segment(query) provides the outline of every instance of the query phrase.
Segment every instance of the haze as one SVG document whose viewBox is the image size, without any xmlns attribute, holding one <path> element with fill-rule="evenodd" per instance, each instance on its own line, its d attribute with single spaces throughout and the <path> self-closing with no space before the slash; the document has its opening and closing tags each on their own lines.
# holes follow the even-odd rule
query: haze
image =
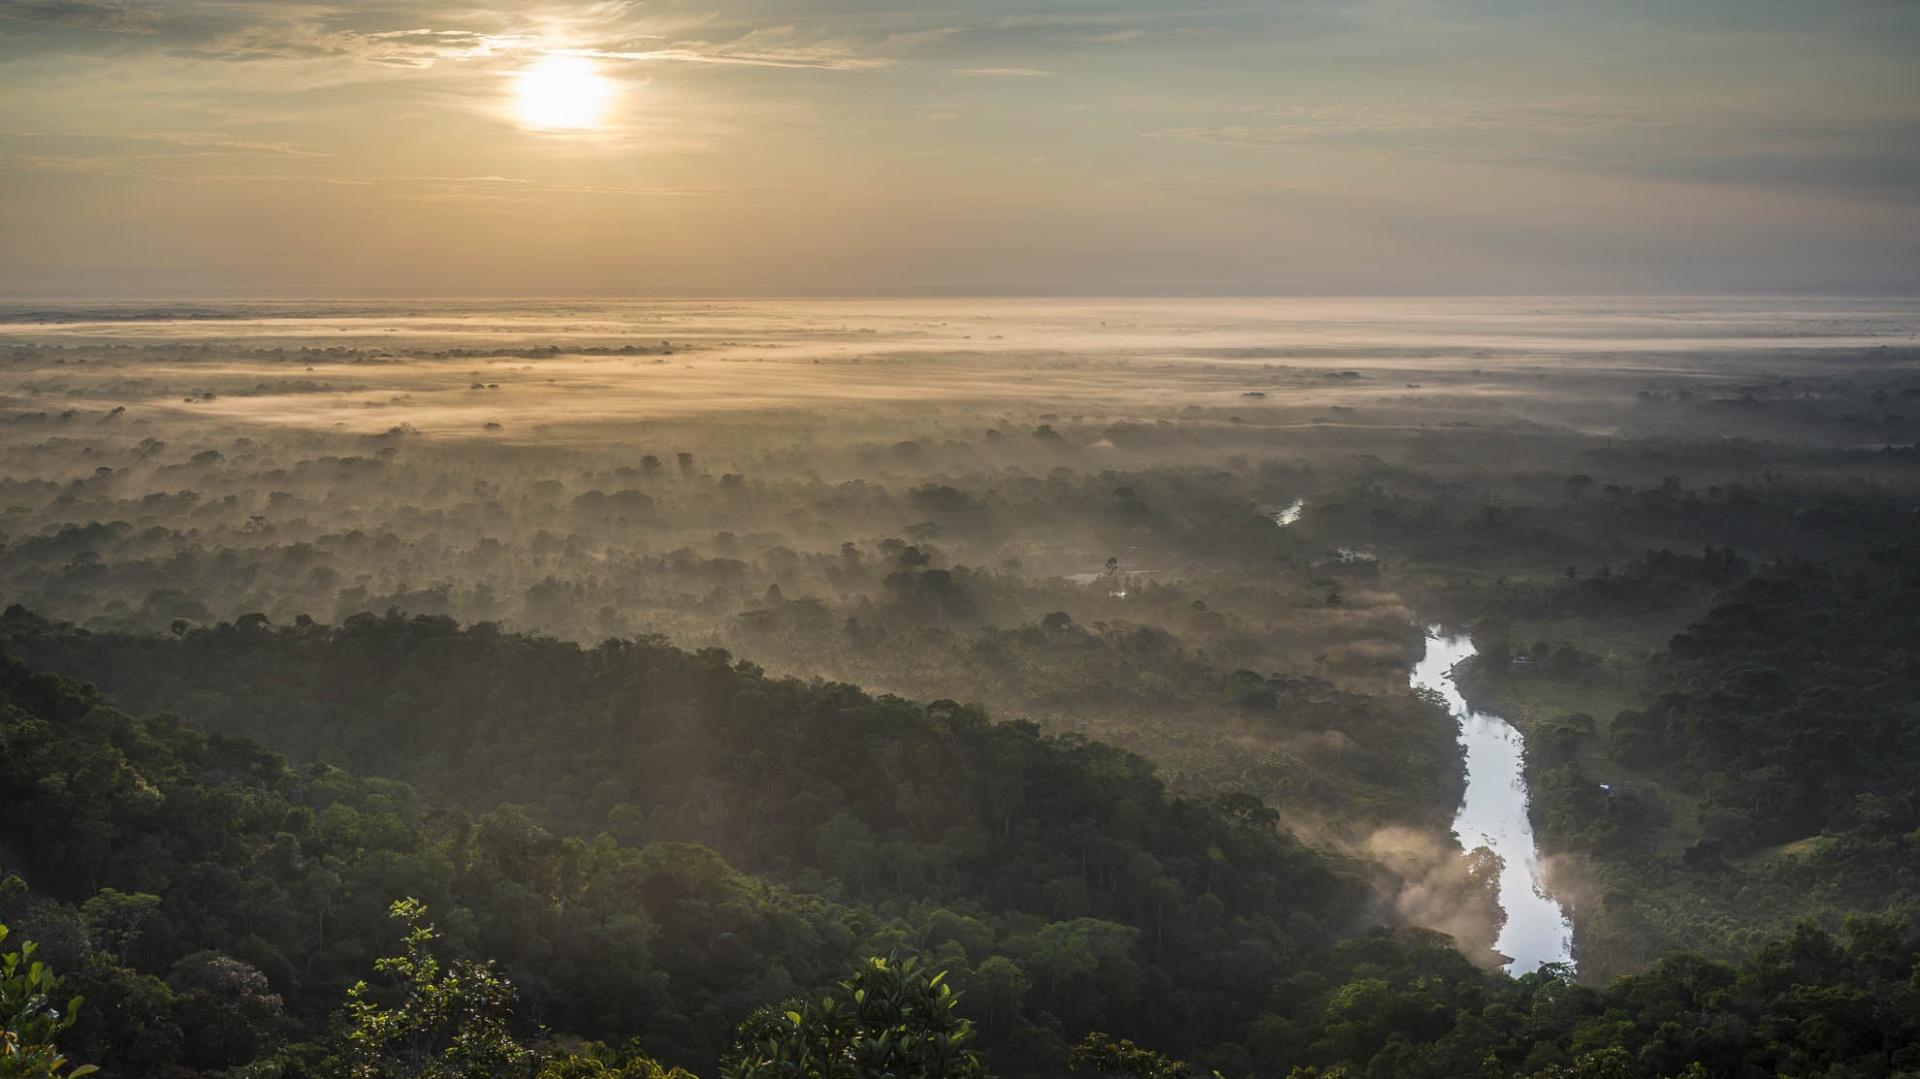
<svg viewBox="0 0 1920 1079">
<path fill-rule="evenodd" d="M 1920 8 L 1893 0 L 1703 0 L 1693 3 L 1100 3 L 602 2 L 569 4 L 287 3 L 276 0 L 0 0 L 0 292 L 22 295 L 470 295 L 832 293 L 1253 294 L 1779 292 L 1910 293 L 1920 282 Z M 524 73 L 547 64 L 547 85 L 528 88 Z"/>
<path fill-rule="evenodd" d="M 1920 9 L 1912 0 L 1359 0 L 943 0 L 0 0 L 0 1074 L 60 1079 L 1910 1079 L 1920 1075 Z"/>
</svg>

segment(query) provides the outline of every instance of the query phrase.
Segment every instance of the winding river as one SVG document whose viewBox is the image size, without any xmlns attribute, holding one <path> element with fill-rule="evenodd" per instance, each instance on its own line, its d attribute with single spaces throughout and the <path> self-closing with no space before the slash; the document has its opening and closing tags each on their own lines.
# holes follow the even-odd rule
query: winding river
<svg viewBox="0 0 1920 1079">
<path fill-rule="evenodd" d="M 1506 918 L 1495 945 L 1510 960 L 1505 969 L 1511 974 L 1531 973 L 1544 963 L 1572 963 L 1572 927 L 1566 911 L 1547 889 L 1528 813 L 1528 792 L 1523 771 L 1523 735 L 1503 718 L 1470 709 L 1454 681 L 1453 667 L 1476 652 L 1469 635 L 1444 636 L 1438 626 L 1428 628 L 1425 655 L 1411 672 L 1411 686 L 1438 692 L 1457 721 L 1466 759 L 1466 792 L 1454 822 L 1454 831 L 1465 849 L 1490 848 L 1502 861 L 1497 893 Z"/>
</svg>

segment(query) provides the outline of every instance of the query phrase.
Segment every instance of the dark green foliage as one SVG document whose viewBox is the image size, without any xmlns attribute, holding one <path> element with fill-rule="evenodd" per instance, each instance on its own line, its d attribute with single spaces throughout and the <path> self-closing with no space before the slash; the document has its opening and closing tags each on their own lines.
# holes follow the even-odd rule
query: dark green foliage
<svg viewBox="0 0 1920 1079">
<path fill-rule="evenodd" d="M 601 1045 L 526 1047 L 509 1030 L 515 988 L 496 973 L 490 961 L 459 960 L 445 967 L 430 946 L 438 934 L 425 919 L 426 907 L 412 898 L 395 901 L 390 914 L 406 928 L 403 954 L 377 959 L 375 968 L 387 985 L 384 993 L 360 982 L 351 987 L 333 1037 L 333 1052 L 319 1066 L 323 1074 L 340 1079 L 694 1079 L 680 1068 L 666 1069 L 639 1050 L 612 1051 Z M 268 1067 L 300 1066 L 283 1057 Z M 373 999 L 384 996 L 392 1000 L 390 1007 Z"/>
<path fill-rule="evenodd" d="M 782 988 L 826 979 L 850 961 L 862 914 L 742 876 L 709 850 L 671 843 L 643 850 L 553 836 L 511 810 L 476 819 L 424 805 L 409 788 L 316 766 L 297 771 L 244 741 L 200 734 L 170 720 L 132 720 L 69 681 L 26 673 L 10 661 L 0 666 L 0 794 L 8 808 L 1 836 L 36 891 L 0 900 L 0 915 L 33 923 L 93 1002 L 71 1035 L 75 1051 L 133 1074 L 149 1074 L 175 1061 L 225 1067 L 288 1033 L 309 1032 L 380 951 L 391 897 L 417 893 L 447 911 L 448 943 L 458 951 L 497 956 L 519 986 L 524 1007 L 571 1031 L 592 1036 L 647 1032 L 655 1045 L 691 1058 L 717 1051 L 734 1019 L 767 999 L 770 974 Z M 97 938 L 84 913 L 42 897 L 86 900 L 93 913 L 125 905 L 104 888 L 165 895 L 133 938 Z M 211 973 L 189 960 L 209 947 L 220 953 Z M 251 1008 L 262 1022 L 240 1033 L 230 1023 Z M 295 1023 L 284 1031 L 276 1019 L 282 1002 Z"/>
<path fill-rule="evenodd" d="M 678 1067 L 665 1067 L 641 1051 L 631 1049 L 620 1051 L 595 1046 L 582 1049 L 567 1050 L 544 1059 L 534 1079 L 698 1079 L 694 1075 Z"/>
<path fill-rule="evenodd" d="M 511 806 L 471 817 L 391 780 L 363 779 L 320 763 L 296 768 L 247 741 L 164 718 L 133 720 L 76 683 L 0 666 L 0 792 L 10 807 L 3 838 L 40 895 L 88 905 L 89 917 L 42 900 L 42 916 L 66 924 L 80 968 L 106 994 L 94 1029 L 77 1029 L 100 1061 L 131 1070 L 186 1060 L 226 1063 L 250 1048 L 203 999 L 158 978 L 186 956 L 212 948 L 268 979 L 267 993 L 229 985 L 240 1000 L 280 999 L 291 1026 L 263 1023 L 261 1038 L 304 1037 L 377 954 L 391 897 L 417 894 L 437 908 L 455 954 L 494 956 L 518 990 L 522 1013 L 567 1033 L 606 1039 L 637 1035 L 656 1055 L 709 1068 L 739 1018 L 764 1003 L 831 980 L 870 938 L 937 955 L 959 988 L 980 991 L 962 1004 L 987 1050 L 1013 1052 L 1012 1075 L 1062 1061 L 1071 1038 L 1097 1026 L 1179 1047 L 1213 1043 L 1252 1015 L 1270 979 L 1329 946 L 1331 931 L 1359 913 L 1357 885 L 1339 868 L 1274 831 L 1272 814 L 1250 798 L 1202 804 L 1170 797 L 1140 758 L 1076 738 L 1045 739 L 1029 724 L 988 725 L 974 709 L 872 698 L 846 687 L 768 680 L 750 667 L 642 642 L 592 650 L 421 620 L 370 619 L 343 630 L 224 628 L 312 679 L 259 718 L 271 734 L 311 738 L 272 716 L 331 693 L 337 704 L 314 725 L 406 713 L 376 703 L 392 686 L 366 674 L 398 655 L 472 652 L 430 681 L 468 704 L 473 761 L 512 762 L 483 748 L 510 729 L 487 725 L 486 692 L 512 693 L 519 678 L 545 686 L 553 732 L 589 714 L 632 710 L 686 757 L 664 759 L 635 741 L 602 742 L 614 763 L 654 777 L 615 788 L 616 805 L 652 804 L 635 829 L 647 848 L 565 837 Z M 668 838 L 689 833 L 729 845 L 762 871 L 841 899 L 814 898 L 739 872 L 709 848 Z M 173 671 L 203 640 L 192 633 L 127 652 Z M 545 760 L 534 737 L 518 767 L 557 773 L 585 762 Z M 15 647 L 53 630 L 18 614 L 8 624 Z M 459 779 L 422 756 L 416 766 L 434 778 Z M 647 819 L 679 820 L 660 837 Z"/>
<path fill-rule="evenodd" d="M 713 846 L 742 867 L 790 878 L 825 870 L 850 898 L 977 896 L 993 908 L 1057 912 L 1057 888 L 1029 867 L 1063 859 L 1087 866 L 1081 912 L 1147 927 L 1164 912 L 1164 900 L 1129 889 L 1136 854 L 1145 854 L 1189 892 L 1213 894 L 1233 914 L 1277 901 L 1323 916 L 1352 895 L 1324 859 L 1277 836 L 1248 847 L 1248 832 L 1194 804 L 1170 798 L 1145 760 L 1084 739 L 1042 739 L 1030 724 L 990 724 L 978 710 L 945 701 L 923 706 L 837 684 L 771 679 L 715 648 L 691 654 L 653 640 L 609 642 L 595 649 L 431 618 L 357 617 L 338 629 L 227 624 L 175 638 L 88 634 L 51 627 L 17 611 L 5 624 L 10 648 L 46 666 L 101 681 L 133 708 L 186 714 L 208 730 L 260 739 L 295 755 L 412 780 L 483 809 L 506 801 L 537 807 L 544 822 L 587 835 L 605 828 L 627 840 L 690 840 Z M 1214 846 L 1236 854 L 1224 864 L 1203 854 Z"/>
<path fill-rule="evenodd" d="M 1704 792 L 1712 837 L 1731 848 L 1789 840 L 1830 828 L 1883 837 L 1920 826 L 1920 648 L 1920 544 L 1903 543 L 1844 570 L 1792 564 L 1768 571 L 1728 593 L 1703 619 L 1673 640 L 1658 670 L 1653 703 L 1616 738 L 1618 753 L 1640 759 L 1662 758 Z"/>
<path fill-rule="evenodd" d="M 537 1025 L 568 1036 L 640 1041 L 632 1054 L 585 1050 L 541 1064 L 577 1075 L 653 1075 L 651 1056 L 711 1069 L 739 1019 L 781 998 L 812 1002 L 759 1013 L 739 1036 L 801 1052 L 856 1023 L 813 993 L 870 948 L 899 948 L 953 974 L 946 1021 L 965 1023 L 1001 1075 L 1057 1075 L 1069 1065 L 1065 1046 L 1092 1029 L 1119 1037 L 1083 1043 L 1083 1068 L 1215 1068 L 1225 1076 L 1511 1077 L 1892 1076 L 1920 1068 L 1915 925 L 1898 919 L 1855 922 L 1842 938 L 1808 927 L 1737 965 L 1679 953 L 1602 989 L 1551 971 L 1511 981 L 1476 970 L 1444 941 L 1417 933 L 1340 939 L 1355 888 L 1339 868 L 1273 833 L 1274 813 L 1254 799 L 1175 800 L 1137 757 L 1021 724 L 991 725 L 974 708 L 874 698 L 845 686 L 772 679 L 718 651 L 689 654 L 646 640 L 591 649 L 436 620 L 368 617 L 337 629 L 247 621 L 160 638 L 86 635 L 15 613 L 3 623 L 10 649 L 144 693 L 142 704 L 206 718 L 213 735 L 169 719 L 133 721 L 74 684 L 5 669 L 0 785 L 11 811 L 0 837 L 47 901 L 0 900 L 50 929 L 91 1004 L 70 1040 L 122 1074 L 226 1066 L 276 1054 L 296 1062 L 328 1009 L 378 951 L 386 902 L 417 893 L 443 911 L 453 963 L 493 955 L 517 992 L 517 1044 L 537 1045 Z M 1910 873 L 1892 852 L 1912 829 L 1912 661 L 1869 628 L 1911 620 L 1909 558 L 1846 571 L 1767 570 L 1674 644 L 1651 708 L 1612 723 L 1607 741 L 1579 714 L 1541 724 L 1533 776 L 1544 833 L 1627 858 L 1652 808 L 1630 793 L 1604 796 L 1590 773 L 1592 746 L 1610 744 L 1701 788 L 1729 855 L 1745 843 L 1826 828 L 1840 837 L 1803 871 L 1851 881 Z M 454 809 L 399 783 L 286 762 L 228 734 L 251 731 L 306 756 L 338 756 L 452 797 Z M 1308 686 L 1245 674 L 1225 684 L 1234 709 L 1257 718 Z M 1581 650 L 1552 645 L 1543 678 L 1590 678 Z M 1589 919 L 1625 918 L 1626 904 L 1596 904 Z"/>
<path fill-rule="evenodd" d="M 373 966 L 390 988 L 393 1004 L 383 1006 L 367 982 L 356 982 L 347 992 L 344 1027 L 336 1036 L 336 1048 L 325 1068 L 345 1079 L 485 1079 L 530 1071 L 533 1055 L 515 1042 L 508 1029 L 515 997 L 512 987 L 492 969 L 492 964 L 463 959 L 445 967 L 428 947 L 438 934 L 425 921 L 426 907 L 414 899 L 395 901 L 391 916 L 405 928 L 404 953 L 377 960 Z"/>
<path fill-rule="evenodd" d="M 1739 1079 L 1781 1076 L 1892 1077 L 1920 1070 L 1920 927 L 1859 919 L 1838 939 L 1810 927 L 1761 949 L 1750 964 L 1738 967 L 1679 952 L 1599 990 L 1577 984 L 1561 969 L 1509 979 L 1475 970 L 1442 940 L 1427 934 L 1367 937 L 1346 943 L 1326 969 L 1276 984 L 1267 1014 L 1252 1024 L 1243 1057 L 1222 1056 L 1226 1073 L 1283 1079 L 1294 1067 L 1351 1068 L 1355 1075 L 1433 1079 L 1466 1076 L 1537 1076 L 1545 1079 L 1660 1079 L 1671 1076 L 1722 1076 Z"/>
<path fill-rule="evenodd" d="M 866 1079 L 883 1076 L 899 1079 L 987 1079 L 982 1057 L 967 1045 L 973 1038 L 972 1023 L 959 1015 L 957 998 L 942 971 L 929 976 L 915 958 L 872 957 L 828 993 L 783 1003 L 756 1012 L 742 1024 L 720 1071 L 721 1079 Z"/>
<path fill-rule="evenodd" d="M 62 979 L 42 961 L 35 959 L 37 945 L 29 940 L 13 951 L 0 952 L 0 1076 L 9 1079 L 75 1079 L 98 1070 L 92 1065 L 70 1066 L 57 1041 L 77 1020 L 82 997 L 62 997 Z M 0 923 L 0 944 L 4 944 L 9 934 L 8 927 Z"/>
<path fill-rule="evenodd" d="M 1088 1079 L 1205 1079 L 1210 1074 L 1186 1063 L 1138 1046 L 1126 1039 L 1116 1039 L 1096 1031 L 1074 1048 L 1069 1061 L 1071 1075 Z"/>
<path fill-rule="evenodd" d="M 174 962 L 167 977 L 183 1037 L 183 1058 L 189 1066 L 209 1070 L 253 1060 L 283 1040 L 289 1028 L 282 1001 L 264 973 L 233 957 L 212 951 L 199 951 Z"/>
</svg>

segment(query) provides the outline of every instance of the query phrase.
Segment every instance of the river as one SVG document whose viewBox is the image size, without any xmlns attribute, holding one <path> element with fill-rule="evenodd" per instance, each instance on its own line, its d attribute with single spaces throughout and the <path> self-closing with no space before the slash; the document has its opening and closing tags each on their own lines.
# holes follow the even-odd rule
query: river
<svg viewBox="0 0 1920 1079">
<path fill-rule="evenodd" d="M 1469 635 L 1445 636 L 1437 626 L 1428 629 L 1425 654 L 1411 672 L 1411 686 L 1439 693 L 1457 722 L 1466 758 L 1466 790 L 1453 827 L 1464 849 L 1489 848 L 1503 861 L 1498 883 L 1499 901 L 1506 917 L 1495 948 L 1509 959 L 1508 974 L 1530 973 L 1545 963 L 1572 963 L 1572 927 L 1566 911 L 1548 890 L 1528 813 L 1528 791 L 1523 770 L 1523 736 L 1503 718 L 1470 709 L 1454 681 L 1453 667 L 1476 652 Z"/>
</svg>

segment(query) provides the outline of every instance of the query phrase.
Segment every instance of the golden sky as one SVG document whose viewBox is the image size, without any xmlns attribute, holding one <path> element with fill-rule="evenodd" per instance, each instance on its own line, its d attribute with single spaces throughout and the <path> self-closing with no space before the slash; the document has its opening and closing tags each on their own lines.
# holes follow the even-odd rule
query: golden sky
<svg viewBox="0 0 1920 1079">
<path fill-rule="evenodd" d="M 0 0 L 0 296 L 763 293 L 1321 294 L 1603 292 L 1913 292 L 1920 288 L 1920 5 L 1907 0 L 1620 0 L 1609 2 L 966 2 L 605 0 L 559 4 L 225 0 Z"/>
</svg>

